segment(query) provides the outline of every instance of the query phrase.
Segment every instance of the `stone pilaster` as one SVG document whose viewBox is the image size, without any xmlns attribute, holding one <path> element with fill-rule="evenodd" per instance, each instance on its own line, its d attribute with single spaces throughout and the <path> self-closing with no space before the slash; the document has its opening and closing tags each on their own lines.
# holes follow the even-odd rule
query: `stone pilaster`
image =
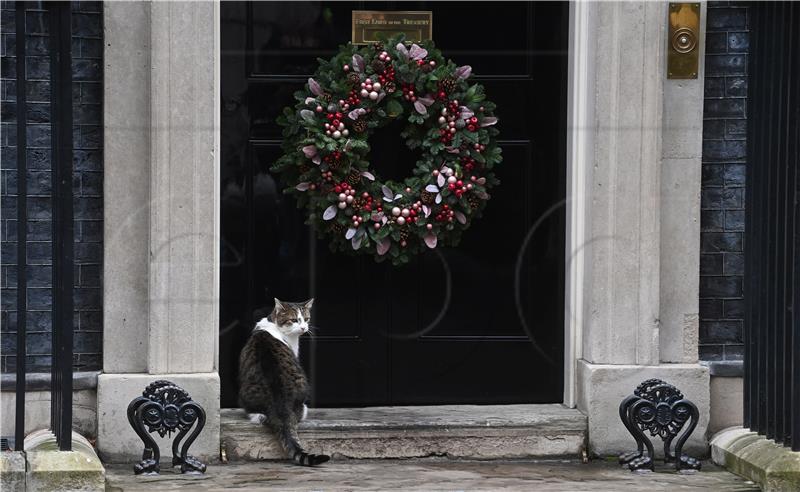
<svg viewBox="0 0 800 492">
<path fill-rule="evenodd" d="M 190 450 L 194 455 L 210 459 L 219 455 L 219 378 L 217 372 L 218 319 L 219 143 L 219 5 L 215 2 L 168 2 L 134 3 L 110 3 L 105 10 L 106 192 L 105 301 L 104 372 L 98 379 L 98 448 L 103 459 L 114 461 L 135 461 L 141 452 L 141 444 L 128 424 L 124 409 L 154 379 L 168 379 L 185 388 L 206 410 L 208 419 L 204 432 Z"/>
<path fill-rule="evenodd" d="M 677 386 L 700 407 L 701 419 L 688 446 L 698 451 L 704 449 L 709 407 L 708 371 L 697 363 L 697 291 L 699 268 L 700 138 L 702 126 L 702 76 L 692 81 L 666 80 L 666 53 L 668 9 L 667 3 L 633 2 L 576 3 L 572 4 L 573 29 L 582 25 L 594 38 L 581 48 L 590 53 L 572 53 L 576 60 L 586 57 L 584 94 L 578 94 L 590 107 L 584 113 L 592 116 L 571 125 L 586 133 L 583 162 L 573 162 L 572 174 L 583 173 L 588 199 L 581 210 L 573 210 L 574 218 L 583 213 L 584 243 L 572 245 L 573 254 L 581 248 L 584 256 L 581 325 L 571 328 L 582 342 L 576 355 L 576 405 L 589 416 L 589 451 L 607 455 L 632 448 L 634 442 L 621 423 L 617 411 L 620 401 L 646 378 L 661 378 Z"/>
</svg>

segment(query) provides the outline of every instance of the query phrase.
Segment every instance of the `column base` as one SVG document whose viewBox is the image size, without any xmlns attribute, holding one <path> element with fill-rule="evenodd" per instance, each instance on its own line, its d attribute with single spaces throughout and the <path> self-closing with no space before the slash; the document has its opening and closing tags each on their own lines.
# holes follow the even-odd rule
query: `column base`
<svg viewBox="0 0 800 492">
<path fill-rule="evenodd" d="M 98 378 L 97 398 L 98 422 L 97 451 L 103 462 L 114 463 L 128 463 L 132 466 L 142 458 L 143 444 L 130 425 L 127 418 L 127 407 L 134 398 L 140 396 L 147 385 L 156 380 L 168 380 L 183 388 L 191 395 L 192 399 L 203 407 L 207 418 L 204 429 L 190 448 L 190 454 L 206 462 L 219 459 L 220 439 L 220 380 L 217 372 L 205 373 L 159 374 L 101 374 Z M 171 439 L 159 437 L 157 433 L 150 434 L 159 445 L 162 457 L 162 469 L 171 467 Z"/>
<path fill-rule="evenodd" d="M 627 396 L 632 394 L 637 385 L 647 379 L 657 378 L 675 386 L 698 407 L 700 415 L 699 423 L 684 447 L 684 452 L 697 457 L 702 457 L 708 454 L 707 430 L 710 410 L 709 372 L 707 367 L 696 364 L 664 364 L 651 366 L 594 364 L 583 360 L 578 360 L 578 408 L 588 416 L 589 432 L 589 451 L 596 455 L 614 455 L 635 450 L 635 441 L 621 422 L 618 411 L 620 402 Z M 663 451 L 660 438 L 655 437 L 653 443 L 659 457 Z"/>
</svg>

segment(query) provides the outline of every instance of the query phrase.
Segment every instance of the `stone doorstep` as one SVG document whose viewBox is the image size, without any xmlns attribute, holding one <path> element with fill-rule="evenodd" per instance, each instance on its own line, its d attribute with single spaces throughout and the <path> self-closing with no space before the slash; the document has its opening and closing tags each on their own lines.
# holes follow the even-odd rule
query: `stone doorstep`
<svg viewBox="0 0 800 492">
<path fill-rule="evenodd" d="M 557 404 L 532 404 L 528 405 L 448 405 L 440 406 L 309 409 L 308 419 L 300 424 L 299 439 L 308 452 L 329 454 L 337 458 L 414 458 L 434 456 L 468 459 L 498 459 L 544 457 L 580 457 L 585 447 L 588 420 L 580 411 Z M 261 425 L 251 423 L 241 409 L 222 409 L 221 414 L 221 432 L 224 449 L 228 460 L 267 460 L 286 459 L 281 446 Z"/>
<path fill-rule="evenodd" d="M 800 490 L 800 452 L 795 452 L 756 433 L 741 427 L 732 427 L 718 432 L 711 440 L 711 448 L 712 460 L 717 464 L 725 467 L 730 471 L 755 482 L 766 492 L 796 492 Z"/>
</svg>

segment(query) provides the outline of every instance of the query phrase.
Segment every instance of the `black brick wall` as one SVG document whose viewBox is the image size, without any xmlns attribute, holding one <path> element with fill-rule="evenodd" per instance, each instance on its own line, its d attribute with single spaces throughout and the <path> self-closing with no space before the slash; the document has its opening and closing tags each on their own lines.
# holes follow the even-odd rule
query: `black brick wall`
<svg viewBox="0 0 800 492">
<path fill-rule="evenodd" d="M 72 2 L 72 18 L 74 161 L 75 272 L 74 365 L 78 370 L 97 370 L 101 367 L 102 325 L 102 232 L 103 228 L 102 103 L 102 2 Z M 52 247 L 50 149 L 50 102 L 48 17 L 40 2 L 32 2 L 26 15 L 27 37 L 26 107 L 28 148 L 27 154 L 28 232 L 27 256 L 28 268 L 28 369 L 32 372 L 49 370 L 51 362 L 51 325 L 52 321 L 51 256 Z M 0 368 L 4 373 L 15 370 L 16 330 L 16 265 L 17 261 L 16 240 L 17 151 L 16 144 L 16 46 L 14 2 L 3 0 L 0 4 L 2 20 L 2 76 L 0 97 L 2 101 L 2 159 L 0 183 L 0 197 L 2 201 L 0 266 L 2 286 Z"/>
<path fill-rule="evenodd" d="M 746 147 L 747 62 L 749 48 L 748 9 L 745 4 L 734 2 L 709 2 L 707 13 L 706 55 L 702 174 L 700 292 L 700 358 L 704 360 L 737 360 L 742 358 L 743 301 L 744 199 Z"/>
</svg>

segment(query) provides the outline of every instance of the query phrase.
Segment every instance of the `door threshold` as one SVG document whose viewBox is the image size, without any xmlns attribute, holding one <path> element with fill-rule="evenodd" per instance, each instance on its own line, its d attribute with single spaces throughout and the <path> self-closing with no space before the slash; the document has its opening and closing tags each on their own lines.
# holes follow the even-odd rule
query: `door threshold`
<svg viewBox="0 0 800 492">
<path fill-rule="evenodd" d="M 309 409 L 308 418 L 299 426 L 300 441 L 309 452 L 328 454 L 336 458 L 414 458 L 437 456 L 464 459 L 493 459 L 579 457 L 584 448 L 588 425 L 586 417 L 579 411 L 560 404 L 512 404 L 508 405 L 452 405 Z M 228 460 L 257 460 L 284 459 L 284 454 L 277 441 L 260 425 L 251 422 L 241 409 L 221 409 L 221 433 Z"/>
</svg>

